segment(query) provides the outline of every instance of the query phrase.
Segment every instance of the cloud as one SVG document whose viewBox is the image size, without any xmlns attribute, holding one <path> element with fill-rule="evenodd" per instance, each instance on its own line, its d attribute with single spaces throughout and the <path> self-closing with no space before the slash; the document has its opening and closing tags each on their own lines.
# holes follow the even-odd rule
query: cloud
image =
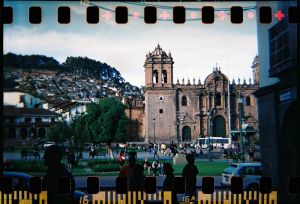
<svg viewBox="0 0 300 204">
<path fill-rule="evenodd" d="M 223 72 L 231 77 L 244 77 L 248 78 L 252 76 L 250 67 L 253 59 L 257 52 L 256 32 L 248 33 L 242 30 L 238 31 L 230 32 L 230 29 L 224 30 L 220 30 L 214 27 L 200 25 L 196 26 L 193 24 L 167 26 L 171 22 L 161 22 L 155 25 L 133 24 L 126 26 L 118 26 L 104 23 L 84 33 L 70 31 L 66 32 L 56 29 L 44 31 L 37 28 L 14 27 L 9 29 L 4 29 L 4 53 L 11 52 L 22 54 L 41 54 L 54 57 L 61 62 L 65 60 L 67 56 L 86 56 L 93 59 L 99 60 L 117 68 L 126 80 L 136 85 L 144 85 L 144 72 L 143 65 L 145 60 L 145 56 L 149 50 L 153 51 L 158 42 L 167 53 L 171 51 L 175 62 L 174 67 L 174 83 L 177 78 L 201 78 L 202 82 L 207 75 L 212 72 L 212 67 L 217 61 Z"/>
</svg>

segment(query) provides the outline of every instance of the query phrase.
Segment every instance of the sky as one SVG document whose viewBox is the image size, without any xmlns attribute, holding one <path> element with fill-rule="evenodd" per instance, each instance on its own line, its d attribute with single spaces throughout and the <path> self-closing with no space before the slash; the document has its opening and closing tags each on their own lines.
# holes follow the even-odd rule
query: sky
<svg viewBox="0 0 300 204">
<path fill-rule="evenodd" d="M 171 15 L 167 21 L 160 20 L 152 25 L 144 23 L 143 16 L 144 5 L 139 2 L 137 6 L 129 3 L 93 2 L 94 5 L 100 6 L 100 22 L 96 24 L 87 24 L 86 19 L 86 5 L 75 2 L 4 1 L 4 5 L 14 7 L 14 24 L 4 25 L 3 39 L 4 43 L 3 48 L 5 53 L 11 52 L 24 55 L 39 54 L 53 57 L 62 63 L 69 56 L 81 56 L 86 57 L 104 62 L 116 68 L 121 74 L 125 80 L 136 86 L 145 85 L 144 66 L 147 52 L 154 50 L 158 43 L 165 52 L 171 52 L 174 62 L 174 78 L 172 82 L 176 83 L 177 78 L 181 81 L 183 77 L 186 81 L 194 79 L 203 81 L 213 70 L 216 62 L 223 73 L 227 75 L 231 80 L 241 78 L 241 82 L 245 77 L 248 83 L 249 78 L 253 78 L 251 67 L 254 58 L 258 53 L 257 49 L 256 10 L 244 10 L 244 22 L 240 24 L 231 24 L 229 15 L 223 20 L 217 18 L 213 24 L 203 24 L 201 20 L 201 12 L 199 8 L 206 6 L 214 6 L 217 15 L 224 11 L 225 15 L 231 6 L 254 7 L 256 2 L 210 3 L 201 3 L 197 2 L 191 3 L 149 3 L 169 7 L 157 8 L 158 17 L 164 12 Z M 114 10 L 116 6 L 127 6 L 129 14 L 138 13 L 140 18 L 129 17 L 128 23 L 123 25 L 115 23 L 113 12 L 111 18 L 107 20 L 103 16 L 107 10 Z M 192 19 L 183 24 L 173 24 L 172 19 L 172 6 L 183 6 L 187 8 L 196 8 L 196 10 L 187 10 L 186 19 Z M 71 10 L 71 24 L 58 24 L 57 19 L 57 10 L 58 6 L 69 6 Z M 28 23 L 28 11 L 30 6 L 40 6 L 42 10 L 42 23 L 37 25 Z M 252 18 L 248 18 L 249 12 L 253 12 Z M 191 17 L 193 12 L 196 20 Z"/>
</svg>

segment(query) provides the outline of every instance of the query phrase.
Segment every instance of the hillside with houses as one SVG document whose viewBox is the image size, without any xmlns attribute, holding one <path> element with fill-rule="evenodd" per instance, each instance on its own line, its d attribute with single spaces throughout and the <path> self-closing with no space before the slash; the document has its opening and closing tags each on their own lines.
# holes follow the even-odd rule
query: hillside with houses
<svg viewBox="0 0 300 204">
<path fill-rule="evenodd" d="M 11 53 L 4 55 L 4 88 L 7 90 L 14 90 L 29 93 L 45 101 L 63 101 L 68 100 L 73 102 L 86 103 L 95 102 L 102 98 L 112 96 L 120 97 L 127 96 L 142 96 L 142 90 L 138 87 L 133 85 L 126 81 L 116 69 L 104 63 L 90 59 L 86 57 L 68 57 L 65 62 L 59 63 L 55 58 L 38 55 L 18 55 Z"/>
</svg>

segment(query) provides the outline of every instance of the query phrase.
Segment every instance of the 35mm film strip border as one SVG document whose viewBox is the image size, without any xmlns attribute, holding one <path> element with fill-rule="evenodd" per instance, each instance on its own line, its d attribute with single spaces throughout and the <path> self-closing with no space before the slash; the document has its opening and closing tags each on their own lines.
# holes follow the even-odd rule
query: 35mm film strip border
<svg viewBox="0 0 300 204">
<path fill-rule="evenodd" d="M 88 24 L 96 24 L 100 22 L 100 13 L 106 19 L 110 19 L 115 13 L 115 22 L 118 24 L 126 24 L 128 21 L 130 16 L 134 18 L 143 18 L 145 23 L 150 24 L 155 24 L 159 18 L 157 18 L 157 8 L 153 6 L 146 6 L 144 9 L 144 16 L 142 17 L 137 13 L 129 14 L 127 6 L 117 6 L 114 11 L 109 12 L 97 6 L 93 5 L 86 8 L 86 20 Z M 210 6 L 206 6 L 199 8 L 201 11 L 191 13 L 190 20 L 197 20 L 195 16 L 200 16 L 199 20 L 200 20 L 205 24 L 213 24 L 216 18 L 223 19 L 227 16 L 229 16 L 232 23 L 237 24 L 243 23 L 244 11 L 243 7 L 237 6 L 232 6 L 228 14 L 221 11 L 216 14 L 214 7 Z M 289 23 L 300 23 L 300 7 L 289 7 L 287 13 L 284 13 L 280 10 L 274 11 L 270 6 L 263 6 L 258 8 L 259 18 L 259 22 L 263 24 L 268 24 L 275 20 L 279 21 L 287 17 Z M 176 6 L 172 8 L 173 19 L 170 19 L 170 14 L 165 11 L 159 16 L 161 20 L 170 20 L 177 24 L 181 24 L 185 23 L 187 19 L 186 12 L 186 8 L 182 6 Z M 69 24 L 71 21 L 71 9 L 67 6 L 60 6 L 57 11 L 57 19 L 59 24 Z M 42 7 L 29 7 L 29 15 L 28 19 L 31 24 L 38 24 L 42 23 Z M 13 20 L 14 12 L 12 7 L 3 7 L 3 24 L 12 24 Z M 254 11 L 248 15 L 249 19 L 254 17 Z"/>
<path fill-rule="evenodd" d="M 162 204 L 172 204 L 172 193 L 169 191 L 159 191 L 154 194 L 147 194 L 141 191 L 131 191 L 125 194 L 118 194 L 114 191 L 100 191 L 96 194 L 91 195 L 83 195 L 74 202 L 84 204 L 90 203 L 107 204 L 146 204 L 151 203 Z M 242 194 L 233 194 L 227 191 L 219 191 L 212 194 L 205 194 L 199 191 L 198 191 L 195 196 L 189 196 L 183 197 L 182 201 L 179 201 L 178 204 L 197 204 L 205 203 L 212 204 L 229 203 L 248 203 L 271 204 L 276 204 L 278 191 L 273 191 L 269 194 L 262 194 L 255 191 L 249 191 Z M 32 194 L 27 191 L 14 191 L 13 194 L 2 194 L 0 191 L 0 198 L 1 204 L 10 204 L 14 203 L 47 204 L 48 191 L 43 191 L 39 194 Z"/>
<path fill-rule="evenodd" d="M 90 194 L 97 194 L 102 188 L 100 185 L 99 177 L 87 177 L 86 184 L 86 191 Z M 48 189 L 42 189 L 42 181 L 40 177 L 31 177 L 29 183 L 29 189 L 26 189 L 32 194 L 40 194 L 44 190 Z M 261 177 L 258 188 L 259 193 L 264 194 L 269 194 L 273 192 L 272 183 L 272 179 L 269 177 Z M 214 177 L 202 177 L 202 193 L 207 194 L 211 194 L 215 192 L 215 182 Z M 230 192 L 233 194 L 240 194 L 244 193 L 243 186 L 243 177 L 232 177 L 231 180 Z M 155 194 L 157 191 L 157 184 L 156 177 L 145 177 L 144 184 L 144 192 L 147 194 Z M 117 194 L 127 194 L 129 191 L 128 186 L 128 182 L 126 177 L 116 177 L 116 185 L 115 190 Z M 287 190 L 292 194 L 300 194 L 300 177 L 289 177 L 288 182 Z M 59 177 L 59 184 L 58 188 L 60 193 L 69 193 L 71 190 L 71 181 L 69 177 Z M 4 194 L 12 194 L 14 190 L 11 177 L 3 177 L 2 179 L 1 192 Z M 185 187 L 185 182 L 184 178 L 179 176 L 180 177 L 175 177 L 175 194 L 184 194 L 186 190 Z"/>
</svg>

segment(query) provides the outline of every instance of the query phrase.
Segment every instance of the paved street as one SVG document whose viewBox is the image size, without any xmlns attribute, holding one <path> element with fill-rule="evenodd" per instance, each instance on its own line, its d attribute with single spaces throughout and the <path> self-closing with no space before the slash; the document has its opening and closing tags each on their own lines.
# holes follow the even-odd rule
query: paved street
<svg viewBox="0 0 300 204">
<path fill-rule="evenodd" d="M 114 176 L 99 176 L 100 186 L 100 190 L 101 188 L 106 189 L 110 189 L 115 188 L 116 181 L 115 183 L 116 177 Z M 76 184 L 76 188 L 81 189 L 85 189 L 86 187 L 86 181 L 87 177 L 75 177 Z M 162 188 L 163 182 L 165 178 L 164 176 L 157 176 L 156 178 L 157 188 L 160 189 Z M 221 176 L 214 176 L 215 182 L 215 186 L 219 188 L 220 186 L 221 188 Z M 202 176 L 197 176 L 197 188 L 202 188 Z"/>
</svg>

